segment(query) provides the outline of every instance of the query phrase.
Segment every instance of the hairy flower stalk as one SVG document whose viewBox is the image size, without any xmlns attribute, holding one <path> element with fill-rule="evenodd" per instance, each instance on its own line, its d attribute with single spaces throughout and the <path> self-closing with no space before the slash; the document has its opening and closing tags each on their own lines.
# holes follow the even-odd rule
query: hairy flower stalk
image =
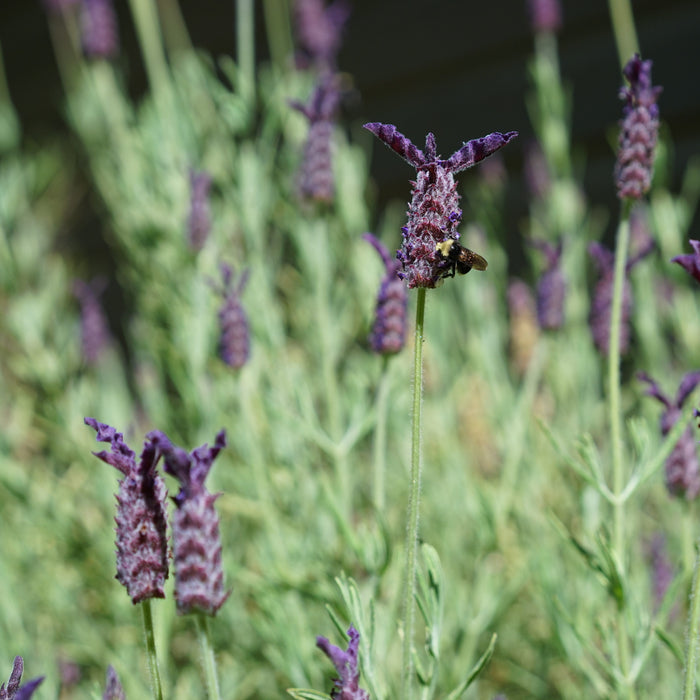
<svg viewBox="0 0 700 700">
<path fill-rule="evenodd" d="M 239 277 L 238 282 L 234 285 L 232 268 L 222 263 L 221 267 L 223 282 L 222 293 L 224 300 L 218 314 L 220 328 L 219 355 L 226 364 L 235 369 L 240 369 L 248 361 L 250 354 L 250 334 L 247 314 L 241 303 L 240 296 L 248 280 L 248 271 L 243 272 Z"/>
<path fill-rule="evenodd" d="M 378 252 L 385 266 L 385 274 L 381 282 L 377 298 L 374 324 L 369 339 L 370 345 L 375 353 L 387 355 L 400 352 L 405 345 L 406 328 L 407 288 L 397 274 L 401 266 L 399 262 L 392 258 L 387 248 L 371 233 L 367 233 L 362 237 L 371 244 Z"/>
<path fill-rule="evenodd" d="M 135 454 L 123 440 L 123 435 L 108 425 L 99 422 L 93 418 L 86 417 L 83 422 L 97 431 L 96 441 L 110 443 L 111 452 L 103 451 L 92 454 L 119 470 L 125 477 L 119 481 L 119 490 L 117 497 L 116 533 L 117 559 L 117 580 L 124 585 L 134 604 L 152 598 L 165 598 L 164 583 L 168 576 L 168 557 L 165 501 L 167 493 L 163 479 L 155 472 L 159 455 L 156 444 L 149 435 L 146 440 L 138 466 Z"/>
<path fill-rule="evenodd" d="M 691 500 L 696 498 L 700 492 L 700 468 L 692 425 L 688 425 L 666 460 L 665 469 L 665 482 L 670 495 Z M 647 394 L 662 403 L 665 408 L 660 419 L 661 435 L 666 436 L 681 417 L 683 407 L 688 397 L 700 383 L 700 371 L 685 374 L 680 384 L 674 400 L 664 394 L 657 383 L 648 374 L 641 372 L 637 374 L 638 379 L 648 384 Z"/>
<path fill-rule="evenodd" d="M 454 175 L 474 165 L 501 148 L 518 134 L 514 131 L 504 134 L 496 132 L 482 138 L 471 140 L 445 160 L 438 158 L 435 139 L 432 133 L 427 134 L 424 152 L 419 149 L 392 124 L 368 123 L 363 126 L 370 131 L 417 170 L 417 178 L 413 185 L 412 199 L 409 205 L 407 225 L 403 229 L 403 244 L 396 256 L 402 264 L 402 270 L 399 274 L 409 288 L 435 288 L 445 276 L 450 275 L 453 266 L 437 246 L 444 242 L 459 239 L 458 227 L 462 217 Z"/>
<path fill-rule="evenodd" d="M 317 645 L 332 662 L 339 676 L 334 682 L 334 688 L 331 694 L 332 700 L 370 700 L 369 693 L 359 687 L 360 672 L 358 662 L 358 654 L 360 638 L 359 632 L 351 625 L 347 632 L 350 640 L 346 651 L 330 643 L 324 636 L 317 636 Z"/>
<path fill-rule="evenodd" d="M 43 676 L 34 679 L 20 686 L 22 675 L 24 670 L 22 656 L 15 656 L 13 663 L 13 668 L 7 683 L 0 684 L 0 700 L 29 700 L 32 696 L 35 690 L 44 680 Z"/>
<path fill-rule="evenodd" d="M 623 118 L 620 123 L 621 127 L 615 174 L 616 185 L 619 198 L 639 199 L 649 190 L 651 183 L 652 171 L 659 126 L 659 109 L 656 103 L 662 88 L 651 85 L 651 74 L 652 60 L 642 61 L 639 54 L 635 54 L 622 71 L 630 86 L 621 88 L 619 95 L 626 103 L 623 109 Z"/>
<path fill-rule="evenodd" d="M 181 448 L 174 446 L 162 432 L 154 431 L 148 436 L 164 459 L 164 470 L 178 480 L 181 488 L 178 494 L 172 499 L 176 506 L 171 523 L 173 535 L 173 550 L 175 570 L 175 596 L 179 615 L 200 612 L 214 616 L 231 593 L 224 590 L 224 579 L 221 557 L 222 550 L 219 529 L 219 520 L 214 504 L 220 494 L 210 494 L 204 486 L 204 482 L 217 455 L 226 445 L 225 430 L 216 435 L 214 447 L 202 446 L 188 453 Z"/>
<path fill-rule="evenodd" d="M 550 330 L 558 330 L 564 323 L 564 305 L 566 293 L 566 282 L 561 267 L 561 258 L 563 247 L 562 240 L 555 246 L 545 241 L 533 240 L 529 242 L 532 247 L 542 252 L 546 262 L 545 270 L 541 276 L 537 286 L 536 301 L 538 322 L 541 329 Z"/>
<path fill-rule="evenodd" d="M 309 130 L 302 157 L 302 162 L 298 176 L 298 191 L 300 199 L 322 202 L 329 202 L 333 200 L 335 189 L 332 165 L 332 139 L 334 123 L 340 100 L 339 78 L 336 74 L 326 73 L 321 77 L 312 94 L 308 104 L 293 100 L 289 102 L 290 106 L 303 114 L 309 121 Z"/>
</svg>

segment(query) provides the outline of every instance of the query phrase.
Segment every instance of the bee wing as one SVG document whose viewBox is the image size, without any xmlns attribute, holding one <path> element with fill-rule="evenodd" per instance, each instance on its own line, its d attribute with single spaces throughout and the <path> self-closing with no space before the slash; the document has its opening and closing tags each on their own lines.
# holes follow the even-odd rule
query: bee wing
<svg viewBox="0 0 700 700">
<path fill-rule="evenodd" d="M 469 249 L 465 248 L 463 252 L 463 257 L 466 263 L 473 269 L 480 271 L 484 271 L 488 268 L 488 263 L 485 258 L 474 252 Z"/>
</svg>

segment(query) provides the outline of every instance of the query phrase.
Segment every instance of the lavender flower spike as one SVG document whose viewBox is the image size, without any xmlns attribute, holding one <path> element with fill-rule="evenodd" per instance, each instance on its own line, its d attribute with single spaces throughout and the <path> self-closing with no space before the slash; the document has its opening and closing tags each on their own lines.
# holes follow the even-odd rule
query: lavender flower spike
<svg viewBox="0 0 700 700">
<path fill-rule="evenodd" d="M 698 460 L 696 445 L 691 425 L 688 425 L 673 449 L 666 461 L 665 468 L 667 489 L 672 496 L 683 497 L 687 500 L 692 500 L 700 494 L 700 466 Z M 675 400 L 671 400 L 663 393 L 658 385 L 650 376 L 643 372 L 637 373 L 637 378 L 649 385 L 647 395 L 654 397 L 664 405 L 665 409 L 660 418 L 660 428 L 663 436 L 667 435 L 680 418 L 683 406 L 688 397 L 700 382 L 700 370 L 686 374 L 683 378 L 676 395 Z"/>
<path fill-rule="evenodd" d="M 97 441 L 111 443 L 111 452 L 92 453 L 98 458 L 122 472 L 124 479 L 120 480 L 117 497 L 116 532 L 117 560 L 117 580 L 124 585 L 134 604 L 150 598 L 165 598 L 164 583 L 168 576 L 168 565 L 167 526 L 165 502 L 167 491 L 162 478 L 156 472 L 156 465 L 160 455 L 155 442 L 147 437 L 138 466 L 134 453 L 123 440 L 123 435 L 108 425 L 99 422 L 93 418 L 85 417 L 84 422 L 97 431 Z"/>
<path fill-rule="evenodd" d="M 350 638 L 347 652 L 330 643 L 328 639 L 321 636 L 317 636 L 317 647 L 321 649 L 333 663 L 339 676 L 334 682 L 335 687 L 331 694 L 332 700 L 370 700 L 369 693 L 359 687 L 360 672 L 358 666 L 358 653 L 360 638 L 359 632 L 351 625 L 347 633 Z"/>
<path fill-rule="evenodd" d="M 107 669 L 105 690 L 102 697 L 102 700 L 126 700 L 126 696 L 118 676 L 114 668 L 110 664 Z"/>
<path fill-rule="evenodd" d="M 623 111 L 615 175 L 619 198 L 640 199 L 650 188 L 659 123 L 659 109 L 656 103 L 662 88 L 651 85 L 651 60 L 643 61 L 636 53 L 623 70 L 623 75 L 629 83 L 629 87 L 620 89 L 620 97 L 626 101 Z"/>
<path fill-rule="evenodd" d="M 671 259 L 671 262 L 674 262 L 680 265 L 696 280 L 700 283 L 700 241 L 692 239 L 689 242 L 694 251 L 694 254 L 685 254 L 677 256 Z"/>
<path fill-rule="evenodd" d="M 81 25 L 83 52 L 88 59 L 113 59 L 119 52 L 119 42 L 117 18 L 112 0 L 83 0 L 81 11 Z"/>
<path fill-rule="evenodd" d="M 172 518 L 173 548 L 175 567 L 175 596 L 179 615 L 200 612 L 214 616 L 231 593 L 224 591 L 224 579 L 221 557 L 222 550 L 219 531 L 219 518 L 213 505 L 220 494 L 210 494 L 204 486 L 204 482 L 217 455 L 226 445 L 225 431 L 221 430 L 217 436 L 214 447 L 201 446 L 189 454 L 184 450 L 174 446 L 162 432 L 154 431 L 148 436 L 163 454 L 165 471 L 173 476 L 179 481 L 181 488 L 173 500 L 177 508 Z"/>
<path fill-rule="evenodd" d="M 557 330 L 564 324 L 564 305 L 566 293 L 566 282 L 561 267 L 561 258 L 563 247 L 562 240 L 555 246 L 546 241 L 536 240 L 530 240 L 531 246 L 542 252 L 546 260 L 546 267 L 538 283 L 536 300 L 538 322 L 541 329 L 550 330 Z"/>
<path fill-rule="evenodd" d="M 419 149 L 391 124 L 369 123 L 364 126 L 417 170 L 417 177 L 412 189 L 412 199 L 409 205 L 407 226 L 403 228 L 403 245 L 396 255 L 404 268 L 398 275 L 410 287 L 434 288 L 447 276 L 451 276 L 454 266 L 438 246 L 447 241 L 460 239 L 457 229 L 462 217 L 454 174 L 474 165 L 501 148 L 516 136 L 518 132 L 496 133 L 466 143 L 446 160 L 438 158 L 435 139 L 432 133 L 427 134 L 424 152 Z"/>
<path fill-rule="evenodd" d="M 227 264 L 222 264 L 221 269 L 223 281 L 222 295 L 224 299 L 223 304 L 218 313 L 220 329 L 219 350 L 220 357 L 226 364 L 235 369 L 242 368 L 250 357 L 250 334 L 247 314 L 241 303 L 240 296 L 248 280 L 248 270 L 244 271 L 240 276 L 237 283 L 233 284 L 233 271 Z"/>
<path fill-rule="evenodd" d="M 0 700 L 29 700 L 32 696 L 35 690 L 41 683 L 44 679 L 44 676 L 33 679 L 20 687 L 20 683 L 23 672 L 23 660 L 21 656 L 15 656 L 13 664 L 13 668 L 9 679 L 6 686 L 4 683 L 0 686 Z"/>
<path fill-rule="evenodd" d="M 404 347 L 406 334 L 406 318 L 407 296 L 406 287 L 397 275 L 401 266 L 399 262 L 391 257 L 386 247 L 371 233 L 367 233 L 362 237 L 375 248 L 383 260 L 386 271 L 381 283 L 377 298 L 374 324 L 369 339 L 373 352 L 380 354 L 396 354 Z"/>
</svg>

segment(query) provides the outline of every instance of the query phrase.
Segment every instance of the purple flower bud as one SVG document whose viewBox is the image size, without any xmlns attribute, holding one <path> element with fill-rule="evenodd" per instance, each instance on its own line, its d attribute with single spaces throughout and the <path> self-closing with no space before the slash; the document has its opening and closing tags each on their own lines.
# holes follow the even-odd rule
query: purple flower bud
<svg viewBox="0 0 700 700">
<path fill-rule="evenodd" d="M 381 282 L 378 294 L 375 315 L 375 321 L 369 339 L 373 351 L 379 354 L 391 354 L 398 353 L 404 347 L 406 332 L 406 320 L 407 292 L 405 284 L 400 280 L 397 273 L 401 266 L 399 262 L 391 257 L 387 248 L 374 236 L 370 233 L 365 233 L 363 238 L 374 246 L 384 262 L 386 272 Z"/>
<path fill-rule="evenodd" d="M 540 328 L 547 330 L 557 330 L 563 325 L 564 317 L 564 304 L 566 292 L 566 282 L 561 269 L 561 257 L 563 245 L 561 240 L 556 247 L 546 241 L 532 240 L 530 245 L 544 254 L 546 261 L 546 267 L 539 281 L 537 288 L 537 317 Z"/>
<path fill-rule="evenodd" d="M 409 206 L 407 226 L 403 230 L 403 244 L 397 255 L 404 269 L 399 274 L 409 288 L 419 287 L 433 288 L 446 276 L 450 275 L 455 265 L 445 258 L 437 245 L 446 241 L 459 239 L 457 228 L 463 214 L 458 205 L 460 198 L 456 191 L 457 184 L 453 175 L 472 166 L 498 150 L 516 136 L 518 132 L 493 133 L 485 137 L 467 142 L 447 160 L 438 159 L 434 135 L 430 132 L 426 138 L 425 152 L 421 151 L 392 125 L 379 123 L 369 123 L 364 126 L 417 170 L 417 179 L 413 183 L 412 200 Z"/>
<path fill-rule="evenodd" d="M 685 254 L 677 256 L 671 259 L 671 262 L 674 262 L 680 265 L 696 280 L 700 283 L 700 241 L 692 239 L 689 242 L 694 251 L 694 254 Z"/>
<path fill-rule="evenodd" d="M 619 197 L 638 199 L 650 189 L 652 173 L 659 124 L 659 110 L 656 102 L 663 88 L 651 86 L 651 60 L 643 61 L 636 53 L 623 70 L 623 75 L 629 83 L 629 87 L 620 89 L 620 98 L 626 101 L 620 126 L 619 146 L 615 171 L 615 178 Z"/>
<path fill-rule="evenodd" d="M 289 105 L 306 116 L 310 123 L 309 131 L 302 158 L 302 163 L 298 177 L 299 198 L 323 202 L 331 202 L 334 195 L 334 182 L 332 166 L 332 144 L 333 124 L 340 100 L 338 77 L 328 72 L 318 83 L 307 105 L 291 100 Z"/>
<path fill-rule="evenodd" d="M 93 418 L 86 417 L 83 421 L 97 431 L 96 441 L 111 443 L 111 452 L 93 453 L 96 457 L 118 469 L 125 477 L 119 481 L 119 490 L 117 495 L 116 534 L 117 558 L 117 580 L 124 585 L 134 604 L 149 598 L 165 598 L 164 583 L 168 576 L 167 520 L 165 503 L 167 492 L 163 480 L 156 472 L 156 465 L 160 455 L 155 441 L 147 436 L 138 466 L 133 452 L 123 440 L 123 435 L 108 425 L 99 422 Z"/>
<path fill-rule="evenodd" d="M 683 497 L 687 500 L 693 500 L 700 492 L 700 472 L 695 441 L 691 425 L 688 425 L 667 459 L 665 467 L 667 489 L 672 496 Z M 700 382 L 700 371 L 685 374 L 681 382 L 675 400 L 669 399 L 661 390 L 658 385 L 650 376 L 643 372 L 636 374 L 639 380 L 649 384 L 647 395 L 654 397 L 664 405 L 665 409 L 660 418 L 660 428 L 663 436 L 667 435 L 681 417 L 683 406 L 688 397 Z"/>
<path fill-rule="evenodd" d="M 231 593 L 224 591 L 224 577 L 221 558 L 222 549 L 219 530 L 219 519 L 213 504 L 221 494 L 211 495 L 204 486 L 204 482 L 218 453 L 226 446 L 225 430 L 217 435 L 213 449 L 204 444 L 190 453 L 173 445 L 163 433 L 155 431 L 148 435 L 164 456 L 164 470 L 179 481 L 181 489 L 173 499 L 177 509 L 172 517 L 173 549 L 175 568 L 175 595 L 178 613 L 185 614 L 200 612 L 214 616 Z"/>
<path fill-rule="evenodd" d="M 326 654 L 333 664 L 340 677 L 333 682 L 335 687 L 331 694 L 332 700 L 370 700 L 369 693 L 359 687 L 360 672 L 358 665 L 358 653 L 360 638 L 359 632 L 351 625 L 347 633 L 350 638 L 347 651 L 343 650 L 329 642 L 329 640 L 321 636 L 317 636 L 317 646 Z"/>
<path fill-rule="evenodd" d="M 615 254 L 596 242 L 592 242 L 588 249 L 596 264 L 600 274 L 600 278 L 594 290 L 589 315 L 589 323 L 595 346 L 601 354 L 607 355 L 609 346 L 612 298 L 613 294 Z M 628 260 L 625 266 L 625 274 L 623 282 L 620 333 L 620 354 L 626 353 L 629 348 L 630 338 L 630 319 L 632 307 L 632 291 L 628 276 L 631 269 L 652 251 L 654 245 L 653 240 L 648 239 L 635 255 Z"/>
<path fill-rule="evenodd" d="M 342 32 L 350 13 L 350 8 L 346 0 L 338 0 L 325 7 L 323 0 L 295 0 L 294 7 L 297 36 L 302 49 L 313 63 L 322 69 L 334 68 L 341 42 Z"/>
<path fill-rule="evenodd" d="M 88 283 L 78 279 L 73 282 L 73 293 L 80 303 L 81 309 L 81 342 L 83 358 L 88 365 L 92 366 L 96 365 L 101 355 L 110 342 L 109 326 L 100 301 L 100 297 L 106 286 L 106 281 L 102 278 L 97 278 Z"/>
<path fill-rule="evenodd" d="M 126 700 L 126 696 L 115 669 L 110 664 L 107 670 L 105 692 L 103 693 L 102 700 Z"/>
<path fill-rule="evenodd" d="M 202 249 L 207 239 L 211 229 L 211 216 L 209 202 L 209 193 L 211 185 L 211 178 L 207 172 L 197 172 L 190 169 L 190 206 L 187 226 L 188 242 L 191 249 L 197 251 Z"/>
<path fill-rule="evenodd" d="M 96 59 L 112 59 L 117 55 L 119 47 L 118 27 L 116 14 L 111 0 L 83 0 L 81 18 L 81 29 L 83 52 L 87 58 Z"/>
<path fill-rule="evenodd" d="M 221 334 L 219 342 L 219 353 L 221 358 L 226 364 L 235 369 L 241 368 L 247 361 L 250 355 L 250 335 L 247 315 L 240 301 L 240 295 L 248 280 L 248 271 L 243 272 L 234 286 L 232 269 L 227 264 L 221 264 L 223 282 L 222 294 L 224 301 L 218 313 Z"/>
<path fill-rule="evenodd" d="M 541 199 L 547 196 L 551 188 L 551 178 L 549 172 L 549 167 L 541 147 L 535 141 L 526 148 L 524 167 L 525 173 L 525 182 L 532 197 L 537 199 Z"/>
<path fill-rule="evenodd" d="M 658 612 L 667 591 L 674 578 L 674 574 L 672 566 L 667 553 L 666 539 L 662 534 L 657 533 L 648 545 L 648 556 L 651 564 L 654 605 L 654 613 Z"/>
<path fill-rule="evenodd" d="M 44 676 L 33 679 L 20 687 L 20 683 L 23 672 L 23 660 L 21 656 L 15 656 L 13 664 L 13 668 L 7 684 L 0 684 L 0 700 L 29 700 L 32 696 L 34 692 L 44 679 Z"/>
<path fill-rule="evenodd" d="M 562 22 L 561 13 L 561 8 L 559 0 L 530 0 L 528 2 L 532 26 L 534 31 L 538 33 L 543 32 L 556 33 L 561 27 Z"/>
</svg>

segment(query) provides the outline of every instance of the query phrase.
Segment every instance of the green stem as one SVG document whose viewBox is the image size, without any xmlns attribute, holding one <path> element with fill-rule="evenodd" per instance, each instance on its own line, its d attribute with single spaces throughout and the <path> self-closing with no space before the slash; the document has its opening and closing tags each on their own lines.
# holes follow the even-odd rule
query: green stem
<svg viewBox="0 0 700 700">
<path fill-rule="evenodd" d="M 249 105 L 254 95 L 255 75 L 254 9 L 252 0 L 236 0 L 236 28 L 238 71 L 239 80 L 238 89 Z"/>
<path fill-rule="evenodd" d="M 698 589 L 700 577 L 700 543 L 696 543 L 695 550 L 695 561 L 690 599 L 690 607 L 686 637 L 685 667 L 683 700 L 693 700 L 695 696 L 697 661 L 698 649 L 698 626 L 700 622 L 700 593 Z"/>
<path fill-rule="evenodd" d="M 280 71 L 284 71 L 287 67 L 294 48 L 292 36 L 289 6 L 288 0 L 264 0 L 263 4 L 269 49 L 273 65 Z"/>
<path fill-rule="evenodd" d="M 418 288 L 417 299 L 414 352 L 413 401 L 411 459 L 411 470 L 407 522 L 406 543 L 406 563 L 404 577 L 403 624 L 402 689 L 401 700 L 410 700 L 413 696 L 414 677 L 413 668 L 413 641 L 415 621 L 415 598 L 419 512 L 422 460 L 422 408 L 424 320 L 426 292 L 425 288 Z"/>
<path fill-rule="evenodd" d="M 639 53 L 639 43 L 637 37 L 631 4 L 629 0 L 609 0 L 609 10 L 621 67 L 625 66 L 635 53 Z"/>
<path fill-rule="evenodd" d="M 164 51 L 157 10 L 152 0 L 130 0 L 131 10 L 151 88 L 154 94 L 159 92 L 159 88 L 168 89 L 170 85 L 168 68 Z"/>
<path fill-rule="evenodd" d="M 609 340 L 608 371 L 608 393 L 612 459 L 612 490 L 616 497 L 613 506 L 613 548 L 620 568 L 624 573 L 626 552 L 625 545 L 626 534 L 625 519 L 625 499 L 619 498 L 624 488 L 626 479 L 623 454 L 620 373 L 620 339 L 623 293 L 626 271 L 627 254 L 629 242 L 629 221 L 630 201 L 624 200 L 616 242 L 613 295 L 611 306 L 611 320 Z M 621 608 L 617 627 L 619 663 L 623 676 L 627 676 L 629 669 L 629 644 L 626 621 L 625 610 Z M 629 698 L 635 697 L 634 689 L 626 689 Z"/>
<path fill-rule="evenodd" d="M 153 693 L 155 700 L 163 700 L 162 688 L 156 650 L 150 598 L 141 602 L 142 616 L 147 654 Z"/>
<path fill-rule="evenodd" d="M 210 635 L 208 621 L 208 617 L 202 614 L 194 614 L 195 618 L 200 649 L 202 665 L 205 679 L 205 683 L 209 700 L 221 700 L 217 674 L 215 657 Z"/>
</svg>

